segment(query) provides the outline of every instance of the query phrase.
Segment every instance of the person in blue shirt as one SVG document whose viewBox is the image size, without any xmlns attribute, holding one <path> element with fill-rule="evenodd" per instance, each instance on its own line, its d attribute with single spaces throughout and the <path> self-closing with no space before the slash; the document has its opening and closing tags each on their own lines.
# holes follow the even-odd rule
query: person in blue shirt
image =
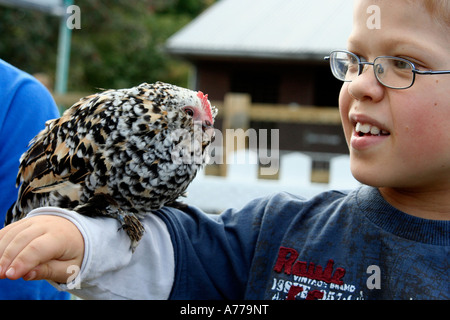
<svg viewBox="0 0 450 320">
<path fill-rule="evenodd" d="M 0 226 L 3 227 L 3 222 L 7 211 L 17 198 L 16 177 L 18 170 L 20 156 L 27 148 L 30 141 L 39 131 L 43 129 L 47 120 L 59 117 L 58 109 L 48 90 L 38 81 L 30 75 L 0 59 L 0 191 Z M 23 280 L 13 281 L 4 278 L 0 283 L 0 299 L 67 299 L 70 295 L 57 290 L 45 281 L 27 282 Z"/>
</svg>

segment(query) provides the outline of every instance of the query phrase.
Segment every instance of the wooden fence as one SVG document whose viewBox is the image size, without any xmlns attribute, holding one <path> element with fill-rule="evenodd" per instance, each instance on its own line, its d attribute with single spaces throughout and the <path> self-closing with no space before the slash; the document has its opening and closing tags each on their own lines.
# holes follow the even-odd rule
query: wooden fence
<svg viewBox="0 0 450 320">
<path fill-rule="evenodd" d="M 229 93 L 225 95 L 224 101 L 212 101 L 212 104 L 216 106 L 219 110 L 218 119 L 222 120 L 222 127 L 220 128 L 223 134 L 222 148 L 223 152 L 223 158 L 227 159 L 229 155 L 238 150 L 248 147 L 248 131 L 251 121 L 305 124 L 334 125 L 340 125 L 340 115 L 337 107 L 322 107 L 299 105 L 286 105 L 274 104 L 252 103 L 250 95 L 241 93 Z M 207 174 L 222 176 L 227 176 L 227 171 L 229 166 L 226 163 L 217 165 L 208 166 L 206 170 Z M 330 173 L 326 170 L 312 170 L 311 176 L 311 180 L 315 182 L 328 182 Z M 225 133 L 227 129 L 243 129 L 240 131 L 235 131 L 232 137 L 237 141 L 231 142 L 227 141 L 227 137 L 229 138 Z M 278 179 L 278 174 L 261 176 L 259 178 L 272 179 Z"/>
<path fill-rule="evenodd" d="M 223 128 L 235 128 L 237 123 L 240 128 L 242 123 L 246 123 L 247 127 L 250 121 L 258 121 L 300 123 L 332 125 L 338 125 L 341 123 L 339 113 L 337 107 L 323 107 L 300 105 L 262 104 L 264 103 L 251 103 L 251 95 L 240 93 L 227 93 L 223 102 L 219 101 L 212 101 L 212 104 L 217 106 L 220 111 L 219 116 L 225 119 Z"/>
</svg>

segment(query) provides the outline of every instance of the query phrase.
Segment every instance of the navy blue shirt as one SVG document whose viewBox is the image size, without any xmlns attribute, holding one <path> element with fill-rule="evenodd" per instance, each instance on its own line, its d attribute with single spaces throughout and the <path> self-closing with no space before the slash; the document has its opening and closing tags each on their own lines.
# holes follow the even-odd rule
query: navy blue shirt
<svg viewBox="0 0 450 320">
<path fill-rule="evenodd" d="M 50 94 L 42 84 L 28 74 L 12 66 L 0 59 L 0 191 L 0 228 L 2 227 L 7 211 L 16 199 L 18 190 L 15 186 L 20 157 L 26 150 L 31 139 L 41 130 L 45 127 L 45 121 L 59 117 L 59 113 L 54 101 Z M 58 291 L 46 281 L 33 281 L 27 282 L 22 279 L 13 281 L 3 278 L 0 282 L 0 299 L 66 299 L 71 296 L 67 293 Z"/>
<path fill-rule="evenodd" d="M 160 209 L 159 215 L 168 225 L 175 251 L 175 279 L 171 295 L 171 299 L 274 299 L 278 300 L 313 299 L 450 299 L 448 263 L 450 236 L 450 222 L 421 219 L 399 211 L 386 202 L 376 188 L 365 186 L 349 192 L 331 191 L 320 194 L 310 199 L 305 199 L 286 193 L 252 201 L 241 210 L 228 210 L 213 220 L 197 209 L 190 207 L 183 212 L 169 208 Z"/>
</svg>

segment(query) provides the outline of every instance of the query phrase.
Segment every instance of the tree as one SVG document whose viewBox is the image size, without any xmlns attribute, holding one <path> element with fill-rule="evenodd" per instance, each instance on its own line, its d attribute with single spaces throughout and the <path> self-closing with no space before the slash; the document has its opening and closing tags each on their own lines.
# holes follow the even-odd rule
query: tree
<svg viewBox="0 0 450 320">
<path fill-rule="evenodd" d="M 56 66 L 57 41 L 58 37 L 57 33 L 59 21 L 56 17 L 50 16 L 37 11 L 33 11 L 22 9 L 16 9 L 0 6 L 0 58 L 30 73 L 44 72 L 53 74 Z"/>
<path fill-rule="evenodd" d="M 71 60 L 68 84 L 69 90 L 86 91 L 96 91 L 100 88 L 117 88 L 133 86 L 143 82 L 165 81 L 184 86 L 187 85 L 188 65 L 170 57 L 164 52 L 163 47 L 167 38 L 184 26 L 214 1 L 210 0 L 75 0 L 81 11 L 81 29 L 73 29 L 72 34 Z M 0 7 L 0 57 L 14 65 L 30 73 L 43 72 L 51 75 L 55 73 L 59 19 L 39 12 L 5 7 Z"/>
</svg>

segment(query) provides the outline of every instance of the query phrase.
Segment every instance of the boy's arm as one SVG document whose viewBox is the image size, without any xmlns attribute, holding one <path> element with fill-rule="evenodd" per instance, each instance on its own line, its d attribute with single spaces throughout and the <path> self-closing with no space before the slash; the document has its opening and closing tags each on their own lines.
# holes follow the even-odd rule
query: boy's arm
<svg viewBox="0 0 450 320">
<path fill-rule="evenodd" d="M 34 210 L 29 214 L 28 218 L 18 222 L 25 224 L 26 219 L 32 221 L 33 229 L 15 230 L 8 232 L 0 231 L 0 254 L 6 253 L 5 247 L 5 243 L 10 243 L 16 252 L 22 250 L 23 256 L 27 256 L 28 269 L 15 276 L 20 277 L 22 274 L 29 277 L 30 271 L 36 270 L 39 278 L 44 278 L 63 284 L 53 284 L 76 295 L 86 299 L 167 299 L 172 288 L 174 271 L 174 257 L 172 245 L 166 226 L 160 219 L 153 215 L 147 216 L 143 222 L 146 231 L 135 252 L 131 253 L 129 237 L 120 228 L 117 220 L 106 218 L 89 218 L 68 210 L 47 207 Z M 33 240 L 26 247 L 11 241 L 12 237 L 19 238 L 19 234 L 24 232 Z M 2 256 L 0 263 L 3 267 L 4 261 L 8 261 L 8 253 L 5 260 Z M 4 267 L 0 273 L 0 277 L 6 277 Z M 33 266 L 38 260 L 41 265 L 37 269 Z M 51 220 L 55 223 L 45 226 Z"/>
</svg>

